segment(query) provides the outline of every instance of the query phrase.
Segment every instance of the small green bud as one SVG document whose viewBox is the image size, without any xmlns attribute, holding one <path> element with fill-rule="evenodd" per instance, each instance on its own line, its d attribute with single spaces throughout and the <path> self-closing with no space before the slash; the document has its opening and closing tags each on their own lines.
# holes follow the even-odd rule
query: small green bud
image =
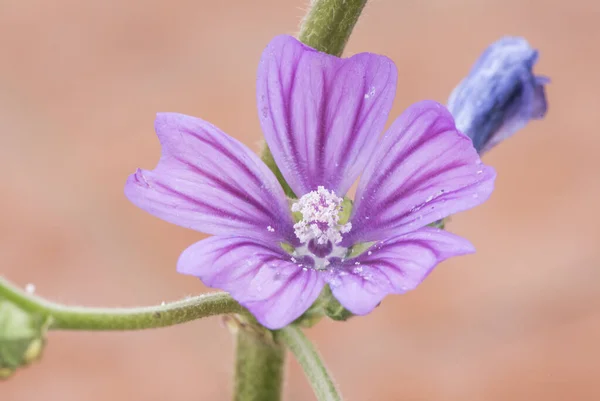
<svg viewBox="0 0 600 401">
<path fill-rule="evenodd" d="M 23 367 L 39 359 L 42 353 L 45 342 L 45 336 L 49 323 L 49 319 L 43 316 L 31 314 L 24 311 L 9 301 L 4 300 L 0 300 L 0 379 L 7 378 L 12 375 L 17 368 Z"/>
</svg>

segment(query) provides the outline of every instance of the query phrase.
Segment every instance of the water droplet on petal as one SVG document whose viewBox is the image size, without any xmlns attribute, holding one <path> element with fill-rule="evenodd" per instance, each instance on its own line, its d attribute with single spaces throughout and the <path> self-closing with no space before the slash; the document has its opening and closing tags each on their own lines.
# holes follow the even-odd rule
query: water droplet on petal
<svg viewBox="0 0 600 401">
<path fill-rule="evenodd" d="M 376 89 L 375 87 L 370 87 L 369 92 L 365 93 L 364 97 L 365 99 L 369 99 L 373 97 L 375 95 Z"/>
<path fill-rule="evenodd" d="M 362 266 L 358 266 L 353 269 L 353 273 L 355 274 L 359 274 L 363 272 L 363 268 Z"/>
</svg>

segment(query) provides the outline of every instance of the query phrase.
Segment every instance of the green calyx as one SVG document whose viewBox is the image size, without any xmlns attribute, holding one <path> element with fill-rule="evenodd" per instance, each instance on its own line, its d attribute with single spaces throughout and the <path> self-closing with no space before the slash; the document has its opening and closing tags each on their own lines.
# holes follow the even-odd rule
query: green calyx
<svg viewBox="0 0 600 401">
<path fill-rule="evenodd" d="M 337 299 L 333 295 L 329 286 L 327 285 L 321 295 L 324 299 L 324 312 L 327 316 L 333 320 L 338 321 L 345 321 L 349 319 L 354 316 L 350 311 L 343 307 Z"/>
<path fill-rule="evenodd" d="M 23 367 L 39 359 L 42 353 L 45 342 L 45 336 L 50 323 L 50 319 L 41 315 L 31 314 L 24 311 L 12 303 L 4 299 L 0 299 L 0 379 L 5 379 L 12 375 L 16 369 Z"/>
<path fill-rule="evenodd" d="M 446 229 L 445 228 L 446 221 L 449 219 L 445 218 L 447 219 L 442 219 L 434 222 L 428 225 L 430 227 L 442 229 Z"/>
<path fill-rule="evenodd" d="M 336 321 L 345 321 L 354 316 L 351 312 L 344 308 L 333 295 L 329 286 L 330 285 L 326 285 L 317 299 L 309 309 L 299 318 L 293 323 L 302 327 L 312 327 L 317 323 L 325 316 L 326 316 Z"/>
</svg>

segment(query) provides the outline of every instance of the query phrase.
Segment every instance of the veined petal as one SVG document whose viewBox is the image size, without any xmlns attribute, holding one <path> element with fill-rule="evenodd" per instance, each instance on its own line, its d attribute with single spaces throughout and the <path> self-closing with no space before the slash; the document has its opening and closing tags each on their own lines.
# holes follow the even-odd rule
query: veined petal
<svg viewBox="0 0 600 401">
<path fill-rule="evenodd" d="M 520 37 L 504 37 L 488 47 L 475 64 L 468 75 L 453 91 L 448 101 L 448 108 L 455 118 L 457 127 L 465 134 L 471 138 L 478 152 L 483 153 L 524 127 L 530 120 L 543 118 L 547 110 L 547 103 L 544 86 L 549 82 L 548 78 L 534 75 L 532 70 L 538 58 L 538 51 L 533 49 L 525 39 Z"/>
<path fill-rule="evenodd" d="M 395 122 L 385 134 L 361 178 L 351 219 L 352 231 L 345 236 L 343 243 L 368 242 L 412 231 L 457 212 L 471 208 L 484 202 L 492 192 L 495 173 L 493 169 L 483 165 L 469 138 L 456 130 L 452 116 L 442 105 L 431 101 L 422 101 L 408 108 Z"/>
<path fill-rule="evenodd" d="M 379 242 L 368 250 L 355 258 L 346 260 L 332 272 L 327 278 L 333 294 L 344 307 L 353 313 L 359 315 L 367 314 L 377 306 L 387 294 L 401 294 L 413 289 L 422 282 L 437 264 L 450 257 L 462 255 L 474 252 L 473 247 L 467 240 L 445 231 L 433 228 L 423 228 L 416 231 Z"/>
<path fill-rule="evenodd" d="M 385 57 L 373 54 L 363 53 L 344 59 L 318 52 L 289 36 L 278 36 L 265 49 L 259 67 L 257 85 L 257 99 L 260 121 L 267 142 L 275 160 L 284 177 L 298 197 L 322 186 L 343 196 L 362 171 L 372 153 L 389 114 L 395 94 L 397 71 L 392 61 Z"/>
<path fill-rule="evenodd" d="M 180 257 L 177 268 L 179 272 L 199 277 L 205 285 L 227 291 L 235 299 L 252 313 L 260 323 L 271 329 L 278 329 L 287 325 L 303 314 L 318 297 L 324 285 L 322 276 L 315 269 L 305 269 L 290 260 L 290 256 L 281 250 L 246 237 L 225 237 L 215 236 L 194 244 L 184 251 Z"/>
<path fill-rule="evenodd" d="M 228 136 L 212 125 L 200 119 L 176 113 L 162 113 L 157 116 L 155 127 L 162 146 L 162 157 L 153 171 L 139 170 L 129 177 L 125 189 L 126 196 L 137 206 L 162 219 L 184 227 L 211 234 L 227 234 L 231 233 L 294 243 L 293 221 L 282 189 L 272 172 L 251 150 L 238 141 Z"/>
</svg>

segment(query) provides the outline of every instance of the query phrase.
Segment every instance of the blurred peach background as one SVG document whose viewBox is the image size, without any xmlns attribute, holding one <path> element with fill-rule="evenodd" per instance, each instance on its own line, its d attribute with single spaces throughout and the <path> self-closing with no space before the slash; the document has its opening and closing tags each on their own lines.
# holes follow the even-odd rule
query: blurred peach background
<svg viewBox="0 0 600 401">
<path fill-rule="evenodd" d="M 549 401 L 600 399 L 600 233 L 598 152 L 600 148 L 598 100 L 600 85 L 600 3 L 590 0 L 555 1 L 551 0 L 371 0 L 348 46 L 346 54 L 367 51 L 386 54 L 398 63 L 398 93 L 392 115 L 397 115 L 411 103 L 428 97 L 443 102 L 483 49 L 504 34 L 523 35 L 542 52 L 536 72 L 551 76 L 549 117 L 533 124 L 483 158 L 499 172 L 493 199 L 477 209 L 455 216 L 448 229 L 472 239 L 479 253 L 443 263 L 419 289 L 404 296 L 389 297 L 373 314 L 343 324 L 327 321 L 307 332 L 319 347 L 347 400 L 458 401 L 542 400 Z M 261 134 L 255 108 L 255 72 L 262 49 L 276 33 L 295 33 L 307 0 L 204 1 L 10 0 L 0 4 L 0 112 L 2 191 L 0 199 L 0 273 L 18 284 L 35 283 L 38 294 L 60 302 L 94 306 L 149 305 L 207 291 L 198 280 L 175 273 L 177 256 L 201 235 L 164 222 L 132 206 L 123 195 L 124 180 L 136 167 L 153 168 L 160 155 L 152 125 L 156 111 L 175 111 L 200 116 L 257 150 Z M 62 400 L 71 401 L 230 400 L 232 339 L 217 317 L 171 328 L 129 333 L 52 332 L 43 360 L 0 384 L 0 399 L 10 401 Z M 300 367 L 290 358 L 285 400 L 314 400 Z"/>
</svg>

